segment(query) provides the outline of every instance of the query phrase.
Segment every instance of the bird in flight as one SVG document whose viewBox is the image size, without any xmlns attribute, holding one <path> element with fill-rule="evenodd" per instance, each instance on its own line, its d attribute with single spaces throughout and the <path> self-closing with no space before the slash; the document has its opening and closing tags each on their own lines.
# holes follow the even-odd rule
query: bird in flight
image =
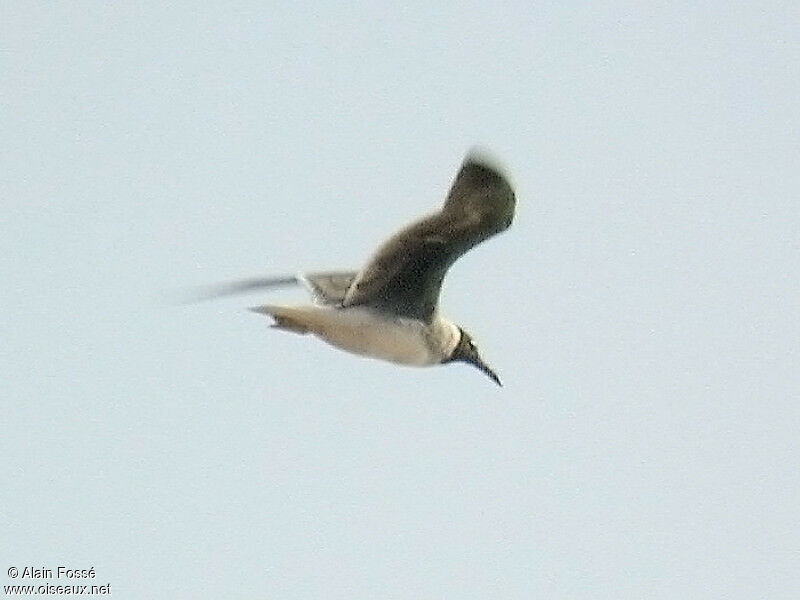
<svg viewBox="0 0 800 600">
<path fill-rule="evenodd" d="M 508 228 L 513 220 L 516 201 L 512 187 L 500 169 L 485 157 L 473 151 L 465 159 L 441 208 L 436 212 L 409 225 L 385 241 L 359 271 L 304 273 L 288 277 L 253 278 L 210 287 L 199 294 L 202 299 L 284 285 L 301 284 L 312 294 L 313 304 L 291 305 L 266 304 L 249 309 L 273 319 L 272 327 L 300 334 L 311 333 L 329 344 L 349 352 L 405 365 L 426 366 L 462 361 L 475 366 L 496 383 L 502 385 L 498 376 L 482 359 L 472 338 L 464 329 L 439 314 L 438 303 L 442 282 L 449 267 L 460 257 L 478 244 Z"/>
</svg>

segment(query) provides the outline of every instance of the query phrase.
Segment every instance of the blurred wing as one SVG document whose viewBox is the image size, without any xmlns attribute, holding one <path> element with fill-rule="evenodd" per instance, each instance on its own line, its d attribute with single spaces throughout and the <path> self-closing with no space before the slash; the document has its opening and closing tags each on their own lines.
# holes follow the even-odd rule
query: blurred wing
<svg viewBox="0 0 800 600">
<path fill-rule="evenodd" d="M 260 278 L 251 278 L 210 285 L 197 288 L 187 294 L 187 301 L 192 302 L 203 301 L 228 296 L 241 294 L 267 288 L 283 287 L 299 283 L 298 278 L 294 276 L 286 276 L 282 277 Z"/>
<path fill-rule="evenodd" d="M 316 303 L 328 305 L 340 305 L 343 301 L 347 290 L 351 285 L 357 274 L 355 271 L 339 271 L 311 274 L 300 274 L 296 276 L 291 276 L 264 278 L 251 278 L 203 287 L 191 294 L 191 301 L 199 301 L 251 292 L 259 290 L 300 284 L 308 289 Z"/>
<path fill-rule="evenodd" d="M 503 174 L 484 159 L 470 154 L 463 164 L 440 211 L 405 228 L 382 245 L 358 275 L 344 298 L 344 306 L 365 305 L 394 314 L 429 321 L 435 313 L 442 282 L 449 267 L 461 256 L 476 245 L 509 227 L 512 221 L 516 202 L 513 190 Z"/>
</svg>

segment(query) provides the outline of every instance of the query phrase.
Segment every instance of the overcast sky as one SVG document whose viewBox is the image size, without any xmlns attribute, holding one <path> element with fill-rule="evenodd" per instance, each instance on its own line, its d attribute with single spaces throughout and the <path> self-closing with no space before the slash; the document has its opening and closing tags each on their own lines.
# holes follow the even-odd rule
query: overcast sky
<svg viewBox="0 0 800 600">
<path fill-rule="evenodd" d="M 10 578 L 8 568 L 95 568 L 94 584 L 110 583 L 113 598 L 348 599 L 556 599 L 800 598 L 800 9 L 796 2 L 538 3 L 320 3 L 220 2 L 215 4 L 162 2 L 0 2 L 0 553 L 3 584 L 76 584 L 76 580 Z M 506 387 L 461 364 L 419 370 L 348 355 L 311 338 L 270 330 L 267 319 L 244 310 L 255 303 L 303 301 L 302 290 L 280 290 L 184 307 L 170 300 L 186 288 L 238 277 L 360 266 L 379 242 L 401 225 L 439 206 L 467 150 L 476 145 L 491 151 L 514 181 L 519 205 L 514 226 L 458 261 L 445 282 L 441 309 L 471 332 Z"/>
</svg>

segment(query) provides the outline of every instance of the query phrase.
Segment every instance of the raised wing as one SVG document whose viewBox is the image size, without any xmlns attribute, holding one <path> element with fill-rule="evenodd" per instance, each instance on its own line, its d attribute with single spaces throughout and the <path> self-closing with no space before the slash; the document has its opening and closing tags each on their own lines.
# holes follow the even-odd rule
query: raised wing
<svg viewBox="0 0 800 600">
<path fill-rule="evenodd" d="M 435 312 L 443 279 L 450 266 L 461 256 L 476 245 L 509 227 L 512 221 L 516 203 L 513 190 L 503 174 L 485 159 L 475 155 L 469 155 L 463 164 L 440 211 L 401 230 L 381 246 L 358 275 L 344 298 L 343 306 L 366 305 L 391 313 L 429 321 Z"/>
</svg>

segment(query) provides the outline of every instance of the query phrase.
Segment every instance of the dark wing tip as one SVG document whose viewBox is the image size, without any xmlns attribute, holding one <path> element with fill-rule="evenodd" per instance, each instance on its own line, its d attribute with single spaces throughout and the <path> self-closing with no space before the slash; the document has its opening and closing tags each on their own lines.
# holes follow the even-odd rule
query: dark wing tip
<svg viewBox="0 0 800 600">
<path fill-rule="evenodd" d="M 484 148 L 480 147 L 473 147 L 468 152 L 463 162 L 462 169 L 466 167 L 477 170 L 475 172 L 483 172 L 487 176 L 495 176 L 506 181 L 507 177 L 499 160 L 490 152 Z"/>
<path fill-rule="evenodd" d="M 486 151 L 473 149 L 467 155 L 451 187 L 442 210 L 447 213 L 479 215 L 484 239 L 509 227 L 513 219 L 516 206 L 516 200 L 513 188 L 501 167 Z"/>
<path fill-rule="evenodd" d="M 498 161 L 485 150 L 473 148 L 466 156 L 454 180 L 446 202 L 445 207 L 455 204 L 461 204 L 470 194 L 480 190 L 491 190 L 497 197 L 505 199 L 514 199 L 513 189 L 505 172 Z"/>
</svg>

